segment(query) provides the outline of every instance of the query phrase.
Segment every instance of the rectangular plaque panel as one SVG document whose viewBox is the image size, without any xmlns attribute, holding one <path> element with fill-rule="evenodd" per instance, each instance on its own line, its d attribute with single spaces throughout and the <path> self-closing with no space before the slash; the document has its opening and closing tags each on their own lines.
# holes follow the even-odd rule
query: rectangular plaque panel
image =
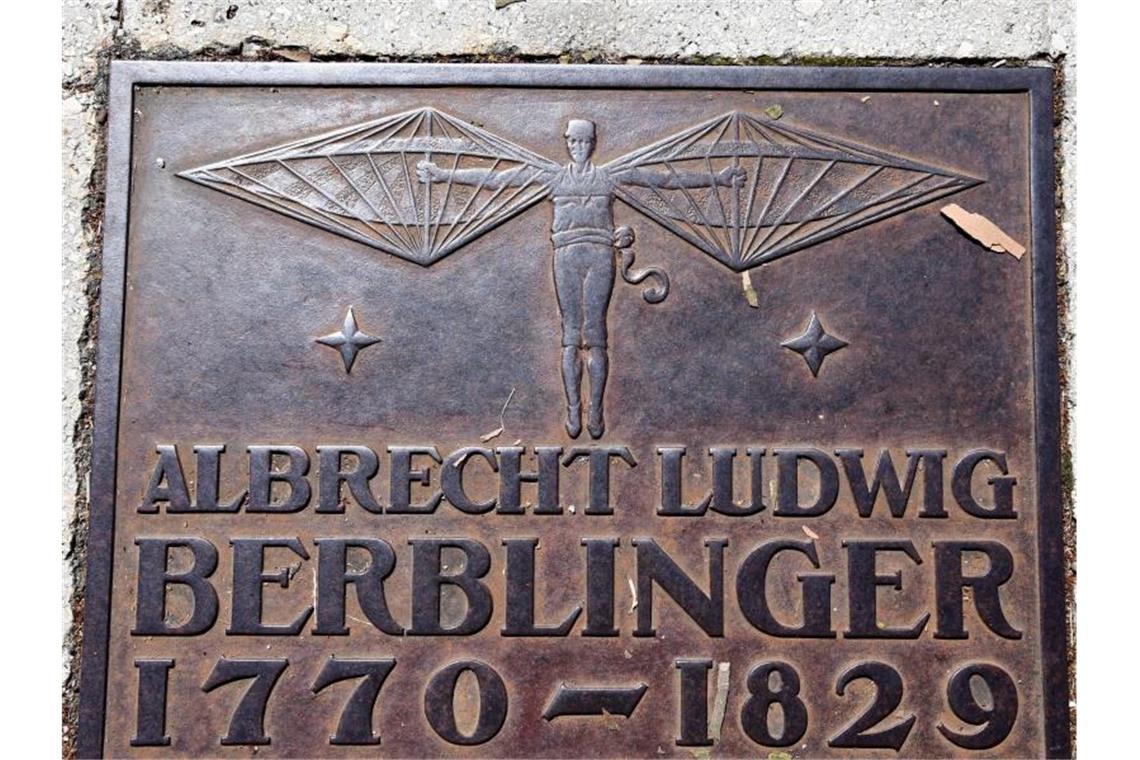
<svg viewBox="0 0 1140 760">
<path fill-rule="evenodd" d="M 113 65 L 80 736 L 83 756 L 709 756 L 1063 756 L 1070 753 L 1061 550 L 1050 73 L 1046 70 L 164 64 L 137 62 Z"/>
</svg>

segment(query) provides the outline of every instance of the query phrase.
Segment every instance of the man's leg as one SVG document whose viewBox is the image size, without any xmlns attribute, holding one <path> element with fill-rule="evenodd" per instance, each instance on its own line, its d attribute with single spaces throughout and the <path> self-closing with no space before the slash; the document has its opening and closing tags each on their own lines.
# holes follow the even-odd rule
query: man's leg
<svg viewBox="0 0 1140 760">
<path fill-rule="evenodd" d="M 582 369 L 578 346 L 564 346 L 562 350 L 562 373 L 567 403 L 567 417 L 565 425 L 568 435 L 572 438 L 576 438 L 581 432 L 581 404 L 580 400 Z"/>
<path fill-rule="evenodd" d="M 587 351 L 587 370 L 590 382 L 590 405 L 587 426 L 590 436 L 596 439 L 601 437 L 605 429 L 603 400 L 608 374 L 608 356 L 607 352 L 608 338 L 606 320 L 615 277 L 615 267 L 612 249 L 606 248 L 592 251 L 590 267 L 586 274 L 583 287 L 583 302 L 585 321 L 583 331 L 583 336 Z"/>
<path fill-rule="evenodd" d="M 603 397 L 608 374 L 608 362 L 607 349 L 603 347 L 590 347 L 587 353 L 587 365 L 590 381 L 590 406 L 587 426 L 591 437 L 596 439 L 601 437 L 605 428 L 603 406 Z"/>
<path fill-rule="evenodd" d="M 556 249 L 553 260 L 553 268 L 556 294 L 562 318 L 562 375 L 567 403 L 566 431 L 572 439 L 581 434 L 581 393 L 582 365 L 579 355 L 579 347 L 582 342 L 582 275 L 577 269 L 575 260 L 567 249 Z"/>
</svg>

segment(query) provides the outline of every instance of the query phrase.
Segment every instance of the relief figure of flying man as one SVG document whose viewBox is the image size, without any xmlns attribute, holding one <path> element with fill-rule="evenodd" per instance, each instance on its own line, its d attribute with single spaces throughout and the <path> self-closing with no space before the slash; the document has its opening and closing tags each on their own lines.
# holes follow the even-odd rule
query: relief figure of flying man
<svg viewBox="0 0 1140 760">
<path fill-rule="evenodd" d="M 583 357 L 589 381 L 588 431 L 593 438 L 600 438 L 605 431 L 603 399 L 608 372 L 606 320 L 617 268 L 614 249 L 628 249 L 634 241 L 634 231 L 626 225 L 615 229 L 613 208 L 616 188 L 619 184 L 666 189 L 730 186 L 744 181 L 747 172 L 740 166 L 730 166 L 714 174 L 685 171 L 649 171 L 635 167 L 613 170 L 593 164 L 597 130 L 593 121 L 571 119 L 564 133 L 571 162 L 560 168 L 545 170 L 539 181 L 550 188 L 549 197 L 554 209 L 551 236 L 553 247 L 553 277 L 562 320 L 562 373 L 567 405 L 566 432 L 575 439 L 581 431 Z M 493 172 L 488 169 L 446 169 L 426 160 L 416 165 L 420 182 L 452 182 L 494 189 L 522 185 L 533 179 L 524 166 Z"/>
<path fill-rule="evenodd" d="M 615 199 L 683 240 L 682 248 L 699 250 L 734 272 L 746 272 L 853 230 L 980 183 L 979 179 L 869 146 L 811 131 L 795 124 L 736 111 L 720 114 L 599 166 L 592 161 L 598 132 L 595 122 L 571 118 L 564 132 L 570 160 L 565 166 L 465 120 L 428 106 L 395 114 L 180 172 L 179 176 L 427 268 L 543 200 L 552 201 L 553 280 L 561 314 L 562 372 L 566 403 L 566 433 L 575 438 L 581 434 L 583 406 L 589 435 L 598 439 L 606 430 L 603 402 L 608 372 L 607 313 L 617 273 L 632 284 L 652 277 L 657 285 L 642 292 L 645 301 L 657 304 L 667 296 L 669 280 L 660 267 L 632 270 L 634 230 L 614 223 Z M 583 404 L 583 373 L 588 378 L 588 403 Z"/>
</svg>

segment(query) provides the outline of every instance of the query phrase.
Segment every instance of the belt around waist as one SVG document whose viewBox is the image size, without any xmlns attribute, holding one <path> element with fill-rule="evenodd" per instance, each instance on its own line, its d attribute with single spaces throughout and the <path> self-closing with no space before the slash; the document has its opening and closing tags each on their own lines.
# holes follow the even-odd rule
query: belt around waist
<svg viewBox="0 0 1140 760">
<path fill-rule="evenodd" d="M 613 247 L 613 231 L 592 228 L 582 229 L 576 229 L 554 232 L 550 235 L 555 248 L 564 247 L 579 243 L 586 243 L 603 245 Z"/>
</svg>

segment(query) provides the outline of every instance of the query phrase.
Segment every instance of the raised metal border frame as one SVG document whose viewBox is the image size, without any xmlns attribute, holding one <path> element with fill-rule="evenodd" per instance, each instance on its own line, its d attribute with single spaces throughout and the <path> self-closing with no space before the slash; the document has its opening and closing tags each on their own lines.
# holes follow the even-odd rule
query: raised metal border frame
<svg viewBox="0 0 1140 760">
<path fill-rule="evenodd" d="M 79 710 L 78 756 L 99 757 L 103 753 L 110 606 L 125 274 L 126 267 L 134 88 L 141 86 L 300 86 L 329 87 L 470 86 L 571 88 L 925 91 L 972 93 L 1027 93 L 1030 100 L 1029 150 L 1032 236 L 1036 462 L 1038 501 L 1039 596 L 1044 706 L 1042 717 L 1046 757 L 1068 757 L 1071 753 L 1061 480 L 1060 473 L 1060 406 L 1055 245 L 1052 68 L 939 68 L 644 66 L 519 64 L 247 63 L 116 61 L 111 64 L 101 287 L 90 486 L 90 510 Z"/>
</svg>

